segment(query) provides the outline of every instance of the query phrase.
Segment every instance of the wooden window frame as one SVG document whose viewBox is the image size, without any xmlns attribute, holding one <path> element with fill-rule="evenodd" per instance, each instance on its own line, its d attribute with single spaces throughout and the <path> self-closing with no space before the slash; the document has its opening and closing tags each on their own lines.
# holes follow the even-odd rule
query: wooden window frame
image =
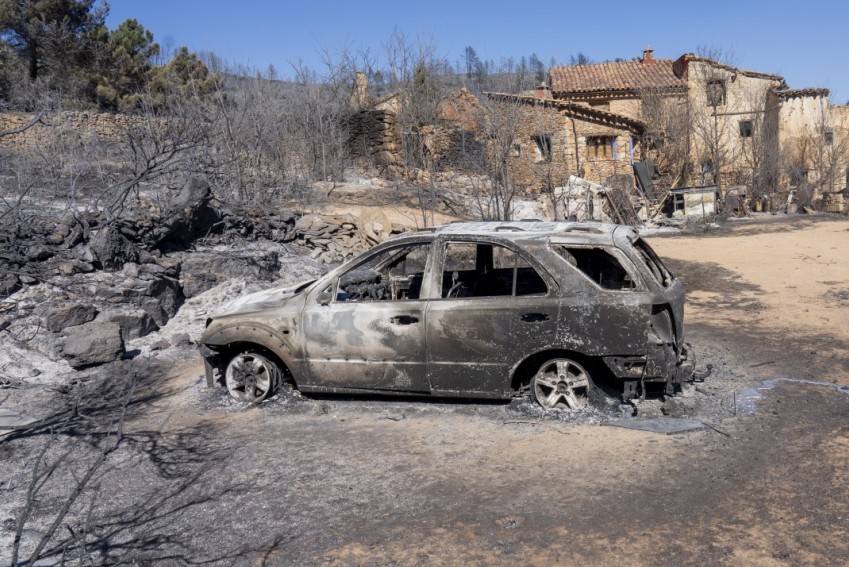
<svg viewBox="0 0 849 567">
<path fill-rule="evenodd" d="M 601 135 L 597 136 L 586 136 L 586 158 L 588 161 L 607 160 L 614 160 L 613 149 L 613 144 L 617 137 L 610 135 Z"/>
<path fill-rule="evenodd" d="M 727 94 L 726 89 L 726 81 L 723 79 L 713 78 L 715 79 L 708 79 L 706 85 L 706 95 L 707 105 L 713 107 L 722 106 L 726 104 L 726 98 Z"/>
</svg>

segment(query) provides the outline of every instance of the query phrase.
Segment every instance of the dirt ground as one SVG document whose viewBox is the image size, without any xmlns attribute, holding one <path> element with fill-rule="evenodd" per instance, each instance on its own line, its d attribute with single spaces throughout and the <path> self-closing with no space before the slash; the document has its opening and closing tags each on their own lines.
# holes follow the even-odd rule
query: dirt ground
<svg viewBox="0 0 849 567">
<path fill-rule="evenodd" d="M 152 366 L 144 375 L 144 402 L 130 409 L 127 449 L 110 456 L 109 468 L 75 518 L 89 517 L 89 552 L 109 563 L 155 564 L 384 566 L 399 565 L 669 565 L 778 566 L 849 565 L 849 391 L 825 384 L 780 381 L 762 392 L 754 413 L 739 411 L 742 393 L 770 378 L 793 378 L 849 386 L 849 221 L 822 216 L 731 221 L 700 235 L 648 238 L 684 281 L 688 290 L 687 331 L 702 364 L 712 363 L 715 372 L 705 383 L 686 390 L 680 411 L 710 425 L 703 430 L 670 436 L 600 425 L 612 416 L 543 415 L 530 404 L 280 395 L 257 407 L 243 408 L 203 384 L 201 360 L 192 349 Z M 40 439 L 25 436 L 0 444 L 0 530 L 7 541 Z M 30 546 L 51 519 L 49 501 L 23 538 Z M 646 401 L 640 415 L 656 415 L 664 408 Z"/>
</svg>

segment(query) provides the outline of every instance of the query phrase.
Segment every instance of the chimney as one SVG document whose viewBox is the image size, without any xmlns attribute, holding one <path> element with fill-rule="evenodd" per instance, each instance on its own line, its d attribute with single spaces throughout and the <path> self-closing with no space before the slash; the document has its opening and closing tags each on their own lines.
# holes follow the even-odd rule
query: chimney
<svg viewBox="0 0 849 567">
<path fill-rule="evenodd" d="M 643 52 L 643 57 L 641 62 L 646 65 L 650 65 L 654 64 L 653 54 L 653 50 L 650 46 L 646 46 Z"/>
<path fill-rule="evenodd" d="M 369 103 L 368 86 L 368 79 L 366 74 L 362 72 L 356 72 L 350 100 L 350 106 L 353 111 L 360 111 L 366 109 Z"/>
<path fill-rule="evenodd" d="M 545 100 L 551 98 L 551 90 L 545 82 L 541 82 L 535 89 L 535 99 L 540 100 Z"/>
</svg>

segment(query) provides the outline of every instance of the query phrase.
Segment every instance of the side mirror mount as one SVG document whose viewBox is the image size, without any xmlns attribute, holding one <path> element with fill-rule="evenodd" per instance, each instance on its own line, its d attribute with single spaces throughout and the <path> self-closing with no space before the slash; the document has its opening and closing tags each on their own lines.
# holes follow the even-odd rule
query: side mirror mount
<svg viewBox="0 0 849 567">
<path fill-rule="evenodd" d="M 332 300 L 332 292 L 328 291 L 322 291 L 317 296 L 317 300 L 319 304 L 324 306 L 328 305 Z"/>
</svg>

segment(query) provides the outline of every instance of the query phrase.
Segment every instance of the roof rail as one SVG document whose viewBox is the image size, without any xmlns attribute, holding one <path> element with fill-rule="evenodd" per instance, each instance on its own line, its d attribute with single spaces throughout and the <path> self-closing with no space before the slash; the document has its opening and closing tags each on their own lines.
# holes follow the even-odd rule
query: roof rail
<svg viewBox="0 0 849 567">
<path fill-rule="evenodd" d="M 575 224 L 563 229 L 556 232 L 557 233 L 582 232 L 596 234 L 601 234 L 604 232 L 596 227 L 588 225 Z"/>
<path fill-rule="evenodd" d="M 525 229 L 520 227 L 512 226 L 499 226 L 494 229 L 496 233 L 497 232 L 505 231 L 518 232 L 525 232 Z"/>
</svg>

